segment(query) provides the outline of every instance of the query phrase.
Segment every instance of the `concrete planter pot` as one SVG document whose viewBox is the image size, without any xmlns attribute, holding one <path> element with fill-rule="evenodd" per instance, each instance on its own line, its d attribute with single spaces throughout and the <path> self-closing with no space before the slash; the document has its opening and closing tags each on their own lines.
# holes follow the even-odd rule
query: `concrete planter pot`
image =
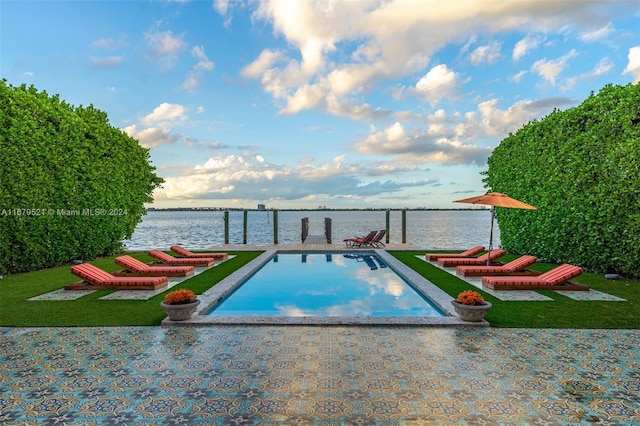
<svg viewBox="0 0 640 426">
<path fill-rule="evenodd" d="M 178 304 L 167 304 L 161 301 L 161 305 L 163 309 L 164 309 L 170 320 L 175 321 L 182 321 L 190 319 L 195 312 L 197 307 L 201 302 L 197 298 L 193 302 Z"/>
<path fill-rule="evenodd" d="M 466 321 L 473 322 L 477 322 L 482 321 L 488 310 L 492 307 L 491 303 L 485 301 L 482 305 L 468 305 L 462 304 L 458 302 L 454 298 L 451 303 L 461 320 Z"/>
</svg>

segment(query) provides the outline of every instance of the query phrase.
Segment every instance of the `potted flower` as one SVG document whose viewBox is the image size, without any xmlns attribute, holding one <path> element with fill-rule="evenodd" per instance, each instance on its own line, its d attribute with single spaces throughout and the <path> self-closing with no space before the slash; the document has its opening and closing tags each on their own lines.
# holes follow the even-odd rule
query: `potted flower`
<svg viewBox="0 0 640 426">
<path fill-rule="evenodd" d="M 161 305 L 171 321 L 181 321 L 190 319 L 200 302 L 193 291 L 186 289 L 180 289 L 171 292 L 166 295 Z"/>
<path fill-rule="evenodd" d="M 457 298 L 451 301 L 452 304 L 456 312 L 461 319 L 465 321 L 477 322 L 482 321 L 486 313 L 491 307 L 491 303 L 487 302 L 477 291 L 467 290 L 460 293 Z"/>
</svg>

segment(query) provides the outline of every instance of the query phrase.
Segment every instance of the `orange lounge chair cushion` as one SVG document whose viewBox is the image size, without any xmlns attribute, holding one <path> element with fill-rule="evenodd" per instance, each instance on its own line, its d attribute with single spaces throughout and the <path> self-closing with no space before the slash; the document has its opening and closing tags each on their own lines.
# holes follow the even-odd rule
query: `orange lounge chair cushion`
<svg viewBox="0 0 640 426">
<path fill-rule="evenodd" d="M 160 275 L 164 274 L 171 275 L 191 275 L 194 271 L 194 266 L 151 266 L 140 261 L 128 255 L 115 257 L 115 263 L 134 273 L 141 274 L 155 274 Z"/>
<path fill-rule="evenodd" d="M 480 253 L 485 249 L 483 246 L 477 246 L 460 253 L 429 253 L 425 254 L 426 259 L 430 261 L 434 261 L 440 258 L 449 257 L 471 257 L 475 256 Z"/>
<path fill-rule="evenodd" d="M 534 264 L 537 260 L 536 256 L 525 255 L 503 265 L 496 266 L 486 265 L 483 266 L 479 265 L 476 266 L 472 265 L 461 265 L 456 268 L 457 273 L 464 275 L 476 275 L 483 274 L 490 275 L 494 273 L 497 274 L 501 274 L 514 273 L 521 270 L 530 265 Z"/>
<path fill-rule="evenodd" d="M 549 271 L 538 276 L 530 277 L 514 277 L 510 276 L 504 277 L 495 277 L 487 276 L 482 278 L 482 282 L 496 287 L 508 285 L 509 286 L 535 286 L 546 287 L 558 285 L 579 275 L 583 272 L 582 268 L 574 265 L 567 264 L 563 264 Z"/>
<path fill-rule="evenodd" d="M 447 266 L 468 265 L 486 265 L 487 261 L 492 261 L 506 254 L 506 251 L 502 249 L 497 249 L 478 257 L 466 258 L 441 258 L 437 261 L 439 265 L 447 267 Z"/>
<path fill-rule="evenodd" d="M 89 263 L 85 263 L 78 265 L 71 266 L 71 272 L 77 276 L 92 284 L 108 287 L 116 286 L 120 287 L 135 286 L 148 286 L 151 288 L 158 288 L 168 284 L 168 280 L 167 277 L 117 277 Z"/>
<path fill-rule="evenodd" d="M 177 258 L 173 256 L 167 254 L 159 250 L 151 250 L 148 254 L 153 257 L 166 264 L 176 266 L 184 265 L 203 266 L 212 266 L 215 262 L 215 258 Z"/>
<path fill-rule="evenodd" d="M 225 259 L 228 257 L 228 253 L 194 253 L 180 246 L 170 246 L 170 250 L 179 255 L 184 257 L 193 258 L 204 258 Z"/>
</svg>

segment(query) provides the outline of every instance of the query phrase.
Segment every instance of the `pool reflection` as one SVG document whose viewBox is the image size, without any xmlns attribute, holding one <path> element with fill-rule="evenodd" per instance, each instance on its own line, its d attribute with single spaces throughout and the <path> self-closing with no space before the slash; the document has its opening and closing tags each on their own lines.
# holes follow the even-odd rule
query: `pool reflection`
<svg viewBox="0 0 640 426">
<path fill-rule="evenodd" d="M 212 310 L 208 315 L 236 316 L 321 317 L 416 316 L 442 316 L 441 312 L 374 253 L 346 253 L 342 254 L 316 253 L 288 254 L 279 253 Z"/>
</svg>

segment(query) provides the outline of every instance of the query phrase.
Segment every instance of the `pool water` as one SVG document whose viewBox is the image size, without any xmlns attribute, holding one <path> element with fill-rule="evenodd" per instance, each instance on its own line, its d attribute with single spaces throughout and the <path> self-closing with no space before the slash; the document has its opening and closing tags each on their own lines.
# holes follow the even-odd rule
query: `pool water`
<svg viewBox="0 0 640 426">
<path fill-rule="evenodd" d="M 326 254 L 322 253 L 304 254 L 285 254 L 279 253 L 210 311 L 207 315 L 229 316 L 310 317 L 356 317 L 385 316 L 424 317 L 428 316 L 443 317 L 442 312 L 431 303 L 377 256 L 372 253 Z"/>
</svg>

